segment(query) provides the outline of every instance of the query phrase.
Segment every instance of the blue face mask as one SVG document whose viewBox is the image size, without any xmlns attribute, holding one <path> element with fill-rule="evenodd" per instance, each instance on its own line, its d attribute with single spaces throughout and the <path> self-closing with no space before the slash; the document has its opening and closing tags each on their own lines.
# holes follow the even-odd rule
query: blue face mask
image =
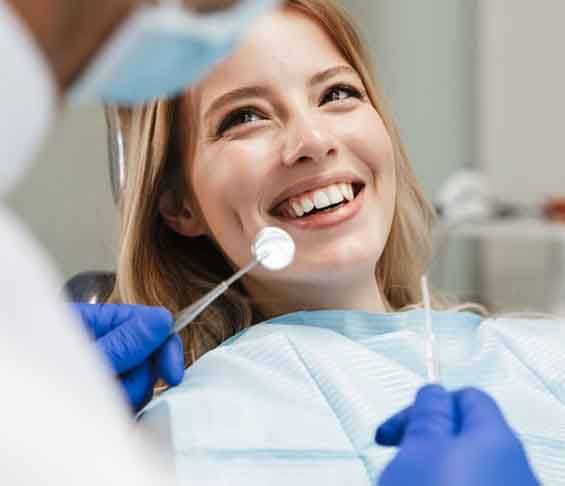
<svg viewBox="0 0 565 486">
<path fill-rule="evenodd" d="M 144 6 L 134 13 L 123 25 L 71 89 L 68 100 L 73 104 L 95 101 L 123 104 L 139 104 L 158 97 L 166 97 L 176 95 L 202 78 L 215 65 L 228 55 L 253 20 L 278 4 L 282 0 L 240 0 L 233 8 L 204 15 L 194 13 L 171 1 L 161 6 Z"/>
</svg>

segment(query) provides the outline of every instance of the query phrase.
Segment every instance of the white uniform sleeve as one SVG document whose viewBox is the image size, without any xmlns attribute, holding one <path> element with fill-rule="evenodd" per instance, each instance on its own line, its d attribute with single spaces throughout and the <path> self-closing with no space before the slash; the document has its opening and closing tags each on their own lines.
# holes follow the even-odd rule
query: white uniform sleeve
<svg viewBox="0 0 565 486">
<path fill-rule="evenodd" d="M 173 480 L 147 439 L 144 443 L 119 390 L 95 348 L 60 298 L 61 283 L 29 234 L 8 211 L 0 207 L 0 386 L 0 485 L 27 485 L 148 486 L 173 484 Z M 0 1 L 0 184 L 6 189 L 6 178 L 12 181 L 24 162 L 35 151 L 52 116 L 55 100 L 52 82 L 40 54 L 14 14 Z"/>
<path fill-rule="evenodd" d="M 20 175 L 24 173 L 26 166 L 35 154 L 53 116 L 56 100 L 55 84 L 50 71 L 38 48 L 24 26 L 3 0 L 0 0 L 0 132 L 0 195 L 12 187 Z"/>
</svg>

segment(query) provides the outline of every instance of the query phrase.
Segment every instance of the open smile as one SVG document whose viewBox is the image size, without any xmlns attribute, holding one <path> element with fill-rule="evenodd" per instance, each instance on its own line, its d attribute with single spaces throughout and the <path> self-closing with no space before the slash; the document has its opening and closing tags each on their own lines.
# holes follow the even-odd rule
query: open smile
<svg viewBox="0 0 565 486">
<path fill-rule="evenodd" d="M 340 182 L 302 193 L 286 199 L 270 211 L 271 215 L 287 224 L 303 229 L 324 229 L 344 222 L 354 217 L 362 206 L 365 184 L 358 182 Z"/>
</svg>

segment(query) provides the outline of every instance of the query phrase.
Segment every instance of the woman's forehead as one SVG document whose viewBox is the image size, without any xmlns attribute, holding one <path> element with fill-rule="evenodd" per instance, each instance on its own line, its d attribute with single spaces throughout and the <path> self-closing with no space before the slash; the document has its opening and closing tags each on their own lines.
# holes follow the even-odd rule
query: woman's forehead
<svg viewBox="0 0 565 486">
<path fill-rule="evenodd" d="M 339 65 L 348 64 L 327 33 L 318 23 L 304 14 L 288 8 L 264 17 L 253 26 L 241 44 L 231 56 L 217 66 L 195 89 L 203 108 L 212 103 L 213 99 L 224 92 L 246 86 L 256 86 L 288 83 L 294 81 L 301 82 L 323 71 Z"/>
</svg>

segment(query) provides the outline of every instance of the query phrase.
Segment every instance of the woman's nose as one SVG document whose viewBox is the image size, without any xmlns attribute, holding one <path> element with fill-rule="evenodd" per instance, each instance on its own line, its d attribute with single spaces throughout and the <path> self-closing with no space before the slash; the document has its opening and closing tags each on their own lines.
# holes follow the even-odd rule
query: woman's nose
<svg viewBox="0 0 565 486">
<path fill-rule="evenodd" d="M 293 121 L 291 126 L 288 127 L 287 138 L 282 157 L 283 164 L 287 166 L 291 166 L 297 163 L 308 161 L 318 162 L 322 162 L 332 156 L 336 151 L 335 141 L 329 132 L 322 126 L 314 120 L 302 118 Z"/>
</svg>

